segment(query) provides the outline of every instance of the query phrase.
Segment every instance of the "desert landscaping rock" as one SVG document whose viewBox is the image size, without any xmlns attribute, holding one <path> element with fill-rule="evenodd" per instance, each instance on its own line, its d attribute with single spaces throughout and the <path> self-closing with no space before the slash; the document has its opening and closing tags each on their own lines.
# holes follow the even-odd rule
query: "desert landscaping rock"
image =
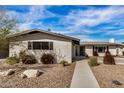
<svg viewBox="0 0 124 93">
<path fill-rule="evenodd" d="M 16 71 L 12 69 L 10 69 L 6 71 L 1 71 L 0 74 L 0 76 L 6 76 L 11 75 Z"/>
<path fill-rule="evenodd" d="M 23 74 L 21 74 L 21 78 L 27 78 L 27 76 Z"/>
<path fill-rule="evenodd" d="M 25 77 L 29 78 L 36 77 L 40 76 L 42 72 L 39 71 L 41 70 L 28 69 L 30 70 L 25 70 L 22 75 L 22 78 L 26 78 Z"/>
<path fill-rule="evenodd" d="M 112 84 L 115 85 L 122 85 L 122 83 L 117 80 L 112 80 Z"/>
<path fill-rule="evenodd" d="M 70 66 L 70 63 L 65 63 L 64 66 Z"/>
<path fill-rule="evenodd" d="M 0 87 L 3 88 L 63 88 L 70 87 L 71 82 L 75 66 L 75 63 L 73 63 L 69 66 L 65 67 L 59 67 L 59 64 L 52 64 L 48 65 L 50 64 L 45 65 L 41 64 L 35 64 L 29 65 L 19 64 L 8 66 L 6 64 L 6 66 L 0 63 L 0 70 L 4 71 L 10 69 L 15 69 L 15 73 L 6 77 L 0 76 Z M 22 79 L 20 75 L 26 70 L 28 70 L 29 69 L 37 69 L 43 71 L 44 73 L 38 77 L 32 78 L 26 78 Z"/>
</svg>

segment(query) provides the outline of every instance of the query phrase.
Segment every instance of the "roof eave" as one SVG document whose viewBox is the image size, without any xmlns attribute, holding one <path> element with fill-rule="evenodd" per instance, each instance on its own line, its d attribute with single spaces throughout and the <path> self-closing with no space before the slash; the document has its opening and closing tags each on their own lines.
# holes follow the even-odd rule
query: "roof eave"
<svg viewBox="0 0 124 93">
<path fill-rule="evenodd" d="M 25 34 L 26 34 L 32 31 L 32 32 L 35 31 L 41 32 L 53 35 L 62 37 L 68 39 L 73 40 L 80 41 L 80 39 L 68 36 L 61 34 L 56 33 L 48 31 L 37 29 L 30 29 L 32 30 L 27 30 L 22 32 L 14 33 L 16 34 L 11 34 L 7 35 L 7 38 L 10 38 L 18 36 Z"/>
</svg>

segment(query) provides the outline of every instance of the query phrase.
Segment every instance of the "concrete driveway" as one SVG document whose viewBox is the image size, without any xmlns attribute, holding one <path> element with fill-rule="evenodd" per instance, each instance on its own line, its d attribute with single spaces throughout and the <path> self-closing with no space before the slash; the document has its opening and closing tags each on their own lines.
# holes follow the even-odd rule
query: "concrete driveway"
<svg viewBox="0 0 124 93">
<path fill-rule="evenodd" d="M 117 64 L 124 64 L 124 58 L 122 57 L 114 57 L 116 65 Z M 98 60 L 99 63 L 103 63 L 103 57 L 99 57 Z"/>
</svg>

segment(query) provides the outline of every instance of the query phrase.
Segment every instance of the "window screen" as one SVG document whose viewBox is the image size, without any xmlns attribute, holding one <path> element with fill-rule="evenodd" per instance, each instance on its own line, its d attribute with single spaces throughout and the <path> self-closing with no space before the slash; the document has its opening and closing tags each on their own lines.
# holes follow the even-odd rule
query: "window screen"
<svg viewBox="0 0 124 93">
<path fill-rule="evenodd" d="M 53 42 L 50 42 L 50 48 L 48 49 L 53 50 Z"/>
<path fill-rule="evenodd" d="M 45 50 L 49 50 L 49 42 L 42 42 L 42 49 Z"/>
<path fill-rule="evenodd" d="M 37 50 L 35 49 L 40 50 L 53 50 L 53 42 L 28 42 L 28 49 L 31 50 L 32 49 Z"/>
<path fill-rule="evenodd" d="M 41 49 L 41 42 L 33 42 L 33 49 Z"/>
</svg>

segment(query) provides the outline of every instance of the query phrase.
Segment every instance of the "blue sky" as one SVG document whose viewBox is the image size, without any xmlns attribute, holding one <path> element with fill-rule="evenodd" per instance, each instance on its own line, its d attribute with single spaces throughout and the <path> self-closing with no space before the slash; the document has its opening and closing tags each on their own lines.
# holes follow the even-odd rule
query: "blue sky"
<svg viewBox="0 0 124 93">
<path fill-rule="evenodd" d="M 51 5 L 53 6 L 5 6 L 6 11 L 9 16 L 14 18 L 17 20 L 17 24 L 19 31 L 21 31 L 34 28 L 46 30 L 50 28 L 53 32 L 61 33 L 67 35 L 76 37 L 81 39 L 81 41 L 107 41 L 112 38 L 113 38 L 118 42 L 124 42 L 124 6 L 84 6 L 86 5 L 81 6 L 77 5 L 73 6 L 67 5 L 69 6 L 55 6 Z"/>
</svg>

